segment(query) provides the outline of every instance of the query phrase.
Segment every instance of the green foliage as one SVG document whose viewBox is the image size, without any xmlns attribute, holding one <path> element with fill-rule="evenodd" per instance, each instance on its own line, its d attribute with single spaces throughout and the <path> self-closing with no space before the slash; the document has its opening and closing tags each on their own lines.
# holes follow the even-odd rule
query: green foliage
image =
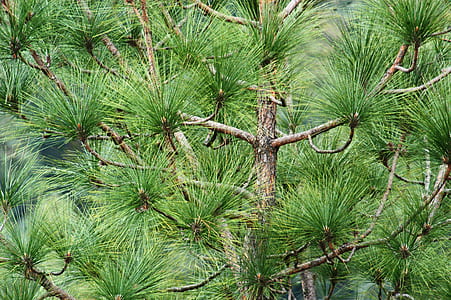
<svg viewBox="0 0 451 300">
<path fill-rule="evenodd" d="M 368 9 L 372 10 L 374 15 L 374 24 L 378 24 L 386 33 L 406 44 L 422 43 L 430 39 L 431 35 L 444 29 L 444 27 L 449 25 L 449 17 L 450 3 L 445 0 L 379 0 L 375 1 L 368 1 Z"/>
<path fill-rule="evenodd" d="M 317 297 L 344 299 L 386 299 L 404 293 L 416 299 L 449 299 L 449 168 L 451 157 L 451 84 L 445 73 L 450 62 L 449 30 L 450 4 L 444 0 L 398 0 L 355 1 L 343 14 L 344 1 L 215 1 L 80 1 L 3 1 L 0 16 L 0 103 L 2 132 L 0 138 L 8 144 L 0 150 L 0 278 L 0 299 L 42 299 L 50 295 L 61 298 L 67 292 L 77 299 L 264 299 L 301 298 L 301 270 L 314 272 Z M 61 159 L 38 159 L 43 152 L 49 158 L 50 145 L 60 145 Z M 412 61 L 419 45 L 419 57 L 411 73 L 393 64 Z M 399 48 L 409 45 L 404 57 L 396 57 Z M 336 7 L 342 16 L 331 15 Z"/>
</svg>

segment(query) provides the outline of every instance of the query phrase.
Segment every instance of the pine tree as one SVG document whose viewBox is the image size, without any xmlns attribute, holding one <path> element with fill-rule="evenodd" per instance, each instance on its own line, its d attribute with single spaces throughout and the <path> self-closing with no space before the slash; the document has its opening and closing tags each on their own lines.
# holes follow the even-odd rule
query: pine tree
<svg viewBox="0 0 451 300">
<path fill-rule="evenodd" d="M 451 293 L 449 226 L 451 155 L 451 66 L 450 43 L 451 3 L 446 0 L 370 0 L 355 4 L 339 18 L 325 1 L 289 0 L 204 1 L 86 0 L 3 0 L 0 21 L 0 107 L 7 121 L 3 135 L 10 142 L 1 159 L 0 189 L 3 219 L 0 223 L 0 299 L 8 299 L 288 299 L 448 299 Z M 38 153 L 49 146 L 65 147 L 64 158 L 44 162 Z"/>
</svg>

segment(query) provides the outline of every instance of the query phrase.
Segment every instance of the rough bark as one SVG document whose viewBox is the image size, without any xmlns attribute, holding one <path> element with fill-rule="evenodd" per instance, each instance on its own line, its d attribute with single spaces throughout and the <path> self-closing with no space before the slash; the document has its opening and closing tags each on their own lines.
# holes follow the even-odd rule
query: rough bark
<svg viewBox="0 0 451 300">
<path fill-rule="evenodd" d="M 254 144 L 255 162 L 255 166 L 257 178 L 256 185 L 256 192 L 258 196 L 258 201 L 257 206 L 259 218 L 259 222 L 263 225 L 266 221 L 265 216 L 266 211 L 276 204 L 275 191 L 276 174 L 277 152 L 278 148 L 271 145 L 276 136 L 276 117 L 277 105 L 268 98 L 265 92 L 260 92 L 258 98 L 258 125 L 256 139 Z"/>
<path fill-rule="evenodd" d="M 306 300 L 317 300 L 315 286 L 314 280 L 315 282 L 315 277 L 313 273 L 311 271 L 307 270 L 305 271 L 304 271 L 300 274 L 301 278 L 303 295 L 303 299 Z"/>
</svg>

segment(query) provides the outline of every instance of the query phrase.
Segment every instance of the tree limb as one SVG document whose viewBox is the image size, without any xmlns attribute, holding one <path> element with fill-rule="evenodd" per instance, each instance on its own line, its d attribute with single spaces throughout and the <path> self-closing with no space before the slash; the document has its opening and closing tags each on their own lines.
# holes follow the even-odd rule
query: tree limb
<svg viewBox="0 0 451 300">
<path fill-rule="evenodd" d="M 425 182 L 421 181 L 417 181 L 408 179 L 400 175 L 395 172 L 394 175 L 396 178 L 402 181 L 407 183 L 420 185 L 425 186 Z M 391 172 L 391 168 L 385 160 L 383 163 L 383 164 L 387 169 L 390 173 Z"/>
<path fill-rule="evenodd" d="M 223 20 L 227 22 L 239 24 L 244 25 L 251 25 L 258 28 L 259 26 L 258 22 L 253 21 L 238 17 L 226 15 L 217 11 L 213 9 L 209 6 L 198 0 L 193 0 L 194 4 L 199 8 L 206 14 L 216 17 Z"/>
<path fill-rule="evenodd" d="M 393 64 L 392 65 L 386 72 L 377 86 L 371 91 L 370 95 L 373 95 L 378 93 L 384 88 L 387 83 L 396 72 L 398 71 L 397 66 L 398 66 L 403 63 L 402 62 L 404 58 L 409 47 L 409 45 L 407 44 L 402 44 L 398 52 L 397 56 Z"/>
<path fill-rule="evenodd" d="M 303 0 L 291 0 L 288 4 L 280 14 L 279 16 L 284 19 L 290 15 Z"/>
<path fill-rule="evenodd" d="M 211 275 L 206 279 L 200 283 L 188 285 L 180 287 L 174 287 L 166 289 L 167 292 L 183 292 L 191 290 L 197 289 L 204 286 L 217 277 L 227 268 L 230 266 L 228 264 L 224 264 L 217 272 Z"/>
<path fill-rule="evenodd" d="M 309 143 L 311 147 L 315 152 L 325 154 L 332 154 L 341 152 L 345 150 L 351 143 L 353 139 L 354 133 L 354 127 L 351 127 L 351 129 L 349 137 L 345 144 L 341 147 L 333 150 L 322 150 L 317 147 L 313 144 L 313 141 L 311 135 L 308 135 L 308 137 Z"/>
<path fill-rule="evenodd" d="M 140 0 L 141 6 L 141 12 L 139 11 L 134 2 L 134 0 L 125 0 L 125 2 L 130 4 L 135 14 L 138 18 L 140 22 L 143 29 L 144 34 L 144 38 L 146 46 L 146 50 L 149 66 L 149 74 L 152 81 L 155 85 L 158 83 L 158 75 L 156 70 L 156 66 L 154 52 L 152 37 L 152 32 L 150 27 L 150 23 L 147 11 L 147 5 L 146 0 Z"/>
<path fill-rule="evenodd" d="M 256 137 L 250 133 L 240 129 L 220 123 L 212 121 L 207 121 L 202 123 L 196 123 L 195 125 L 204 127 L 209 128 L 217 132 L 228 134 L 243 140 L 251 144 L 255 142 Z M 180 116 L 184 119 L 191 122 L 197 122 L 203 119 L 196 116 L 191 116 L 184 113 L 180 113 Z M 193 125 L 188 123 L 187 125 Z"/>
<path fill-rule="evenodd" d="M 436 77 L 432 79 L 426 83 L 422 85 L 415 87 L 408 88 L 404 89 L 397 89 L 382 91 L 382 94 L 400 94 L 414 92 L 424 90 L 430 87 L 434 84 L 438 82 L 447 76 L 451 73 L 451 67 L 448 67 L 441 70 L 442 73 Z"/>
<path fill-rule="evenodd" d="M 432 37 L 445 34 L 451 32 L 451 27 L 447 28 L 446 30 L 439 32 L 434 33 L 429 36 Z"/>
<path fill-rule="evenodd" d="M 306 131 L 294 134 L 288 135 L 274 139 L 271 143 L 271 147 L 279 147 L 290 143 L 294 143 L 308 138 L 308 136 L 315 136 L 322 133 L 339 126 L 343 125 L 346 121 L 342 119 L 336 119 L 320 125 Z"/>
<path fill-rule="evenodd" d="M 131 148 L 131 147 L 126 144 L 124 140 L 124 137 L 118 134 L 110 127 L 104 123 L 100 121 L 99 125 L 102 130 L 107 133 L 108 136 L 110 136 L 114 143 L 119 146 L 122 151 L 131 159 L 135 162 L 141 165 L 143 164 L 141 160 L 138 156 Z"/>
<path fill-rule="evenodd" d="M 451 162 L 449 162 L 445 171 L 442 182 L 439 185 L 433 192 L 412 215 L 402 224 L 395 230 L 394 230 L 386 240 L 391 239 L 395 237 L 401 233 L 413 220 L 417 215 L 421 213 L 424 209 L 428 207 L 445 185 L 451 172 Z"/>
<path fill-rule="evenodd" d="M 88 144 L 87 140 L 82 140 L 82 143 L 85 149 L 92 155 L 105 165 L 117 166 L 118 167 L 124 168 L 141 169 L 146 169 L 146 167 L 138 165 L 129 165 L 105 159 L 100 154 L 90 147 L 89 142 Z"/>
<path fill-rule="evenodd" d="M 411 66 L 408 68 L 403 68 L 402 66 L 398 65 L 395 67 L 396 69 L 405 73 L 409 73 L 413 71 L 417 66 L 418 58 L 419 54 L 419 50 L 420 44 L 417 42 L 414 47 L 414 54 L 412 60 Z"/>
<path fill-rule="evenodd" d="M 373 220 L 369 227 L 365 232 L 365 233 L 360 236 L 360 240 L 362 240 L 372 233 L 373 230 L 376 225 L 377 221 L 381 215 L 383 211 L 388 198 L 391 191 L 395 175 L 395 172 L 398 161 L 399 158 L 403 140 L 404 140 L 404 137 L 401 137 L 400 143 L 399 143 L 394 155 L 391 168 L 390 167 L 390 172 L 386 189 L 384 193 L 378 208 L 373 217 Z"/>
</svg>

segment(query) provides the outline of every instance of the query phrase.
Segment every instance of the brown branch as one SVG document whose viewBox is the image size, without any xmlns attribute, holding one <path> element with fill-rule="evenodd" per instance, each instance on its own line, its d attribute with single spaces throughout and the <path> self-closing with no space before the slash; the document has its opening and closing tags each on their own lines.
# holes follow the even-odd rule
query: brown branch
<svg viewBox="0 0 451 300">
<path fill-rule="evenodd" d="M 394 175 L 396 178 L 402 181 L 407 183 L 420 185 L 425 186 L 425 182 L 421 181 L 411 180 L 404 177 L 400 175 L 395 172 Z M 386 167 L 389 172 L 391 172 L 391 168 L 388 164 L 387 161 L 384 161 L 382 162 L 385 167 Z"/>
<path fill-rule="evenodd" d="M 206 121 L 208 122 L 201 123 L 196 125 L 204 127 L 209 128 L 217 132 L 228 134 L 243 140 L 251 144 L 253 144 L 256 140 L 255 136 L 250 133 L 240 129 L 220 123 L 212 121 Z M 188 115 L 184 113 L 180 113 L 180 116 L 184 119 L 191 122 L 195 122 L 203 119 L 198 117 Z"/>
<path fill-rule="evenodd" d="M 125 2 L 130 4 L 134 12 L 138 18 L 140 22 L 143 29 L 147 55 L 149 66 L 149 72 L 151 79 L 155 85 L 158 83 L 158 75 L 156 70 L 156 66 L 154 52 L 152 37 L 152 32 L 150 27 L 150 23 L 147 11 L 147 7 L 146 0 L 140 0 L 141 6 L 141 12 L 139 11 L 134 2 L 134 0 L 125 0 Z"/>
<path fill-rule="evenodd" d="M 199 283 L 195 284 L 188 285 L 180 287 L 174 287 L 166 289 L 166 292 L 183 292 L 200 288 L 204 286 L 217 277 L 227 268 L 230 266 L 228 264 L 224 264 L 218 271 L 211 275 L 206 279 Z"/>
<path fill-rule="evenodd" d="M 447 28 L 446 30 L 439 32 L 431 34 L 430 37 L 432 37 L 445 34 L 451 32 L 451 27 Z"/>
<path fill-rule="evenodd" d="M 135 162 L 141 165 L 143 164 L 141 160 L 136 153 L 132 150 L 130 146 L 127 145 L 124 141 L 124 136 L 121 136 L 114 131 L 111 127 L 100 121 L 99 125 L 102 130 L 107 133 L 108 136 L 110 136 L 114 143 L 119 146 L 122 151 L 131 159 Z"/>
<path fill-rule="evenodd" d="M 303 0 L 291 0 L 288 4 L 280 14 L 279 16 L 284 19 L 290 15 Z"/>
<path fill-rule="evenodd" d="M 41 71 L 44 75 L 54 82 L 59 89 L 67 96 L 70 97 L 72 96 L 69 90 L 65 85 L 50 69 L 35 50 L 31 49 L 29 51 L 31 55 L 36 63 L 37 64 L 33 64 L 25 59 L 22 55 L 19 55 L 20 60 L 29 66 L 36 69 Z"/>
<path fill-rule="evenodd" d="M 407 44 L 403 44 L 400 48 L 398 52 L 397 56 L 393 64 L 392 65 L 386 72 L 377 86 L 372 90 L 370 94 L 373 95 L 378 93 L 384 88 L 387 83 L 396 72 L 398 71 L 397 66 L 401 64 L 404 58 L 409 47 L 409 45 Z"/>
<path fill-rule="evenodd" d="M 301 272 L 323 264 L 328 262 L 342 254 L 354 251 L 374 245 L 385 243 L 386 239 L 381 239 L 379 240 L 375 240 L 357 244 L 345 244 L 341 246 L 333 251 L 325 255 L 310 261 L 287 268 L 271 276 L 271 280 L 268 282 L 275 282 L 284 277 L 291 275 L 296 274 Z"/>
<path fill-rule="evenodd" d="M 168 27 L 169 28 L 174 31 L 175 34 L 183 38 L 183 34 L 180 29 L 175 23 L 173 19 L 165 7 L 164 4 L 160 3 L 159 6 L 161 10 L 164 17 L 165 17 L 166 23 Z"/>
<path fill-rule="evenodd" d="M 332 154 L 341 152 L 345 150 L 351 143 L 353 139 L 354 133 L 354 127 L 351 127 L 350 134 L 348 139 L 345 144 L 341 147 L 333 150 L 324 150 L 320 149 L 313 144 L 313 141 L 311 135 L 308 135 L 308 137 L 309 143 L 311 147 L 315 152 L 325 154 Z"/>
<path fill-rule="evenodd" d="M 402 66 L 398 65 L 397 64 L 396 69 L 405 73 L 409 73 L 413 71 L 417 66 L 419 51 L 420 43 L 416 42 L 414 48 L 414 52 L 411 65 L 409 68 L 403 68 Z"/>
<path fill-rule="evenodd" d="M 346 122 L 342 119 L 336 119 L 320 125 L 308 130 L 299 133 L 288 135 L 274 139 L 271 143 L 271 147 L 279 147 L 290 143 L 294 143 L 303 140 L 308 139 L 308 136 L 312 136 L 312 137 L 344 124 Z"/>
<path fill-rule="evenodd" d="M 70 252 L 68 252 L 65 256 L 64 261 L 64 265 L 61 271 L 57 272 L 52 272 L 47 275 L 50 275 L 55 276 L 59 276 L 63 274 L 67 269 L 67 268 L 72 260 L 73 260 L 73 257 L 72 257 Z"/>
<path fill-rule="evenodd" d="M 93 49 L 89 49 L 88 47 L 87 51 L 93 59 L 101 68 L 105 70 L 109 73 L 113 74 L 115 76 L 120 77 L 124 79 L 128 79 L 128 77 L 124 75 L 119 74 L 116 69 L 111 68 L 106 65 L 93 53 Z"/>
<path fill-rule="evenodd" d="M 383 94 L 400 94 L 413 92 L 420 91 L 424 90 L 430 87 L 434 84 L 438 82 L 447 76 L 451 73 L 451 67 L 448 67 L 441 70 L 442 73 L 436 77 L 432 79 L 426 83 L 422 85 L 415 87 L 408 88 L 404 89 L 397 89 L 382 91 Z"/>
<path fill-rule="evenodd" d="M 380 203 L 378 208 L 375 213 L 373 217 L 373 220 L 369 227 L 365 232 L 365 233 L 360 236 L 360 240 L 362 240 L 372 233 L 373 230 L 376 225 L 377 221 L 381 215 L 384 209 L 384 208 L 389 196 L 392 189 L 393 183 L 395 176 L 395 172 L 396 168 L 399 158 L 403 140 L 404 140 L 404 136 L 402 136 L 394 155 L 391 168 L 389 169 L 391 170 L 389 176 L 387 186 Z"/>
<path fill-rule="evenodd" d="M 58 298 L 62 300 L 76 300 L 75 298 L 66 291 L 55 285 L 47 276 L 47 275 L 40 271 L 32 267 L 28 267 L 25 272 L 26 274 L 26 278 L 30 280 L 38 282 L 48 293 L 45 295 L 50 295 L 54 297 Z M 45 296 L 44 298 L 41 299 L 45 299 Z"/>
<path fill-rule="evenodd" d="M 99 160 L 102 164 L 107 165 L 115 166 L 123 168 L 142 169 L 146 169 L 146 167 L 138 165 L 129 165 L 105 159 L 100 154 L 90 147 L 89 142 L 88 144 L 87 140 L 82 140 L 82 143 L 86 150 L 92 155 Z"/>
<path fill-rule="evenodd" d="M 227 22 L 239 24 L 244 25 L 251 25 L 258 28 L 259 27 L 259 23 L 254 21 L 238 17 L 226 15 L 217 11 L 213 9 L 209 6 L 198 0 L 193 0 L 194 4 L 199 8 L 206 14 L 223 20 Z"/>
<path fill-rule="evenodd" d="M 198 168 L 199 164 L 196 154 L 193 149 L 191 145 L 185 135 L 182 131 L 179 130 L 173 133 L 176 141 L 181 145 L 181 147 L 185 153 L 186 157 L 187 157 L 191 164 L 191 167 L 196 170 Z"/>
</svg>

